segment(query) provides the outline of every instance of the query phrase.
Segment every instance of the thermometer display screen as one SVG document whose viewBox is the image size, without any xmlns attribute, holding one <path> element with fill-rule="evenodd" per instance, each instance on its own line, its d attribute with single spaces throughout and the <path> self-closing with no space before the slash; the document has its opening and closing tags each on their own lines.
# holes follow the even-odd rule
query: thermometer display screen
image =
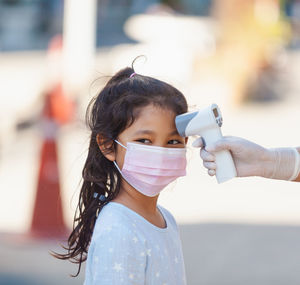
<svg viewBox="0 0 300 285">
<path fill-rule="evenodd" d="M 216 108 L 214 108 L 213 111 L 215 117 L 217 118 L 219 115 L 219 114 Z"/>
</svg>

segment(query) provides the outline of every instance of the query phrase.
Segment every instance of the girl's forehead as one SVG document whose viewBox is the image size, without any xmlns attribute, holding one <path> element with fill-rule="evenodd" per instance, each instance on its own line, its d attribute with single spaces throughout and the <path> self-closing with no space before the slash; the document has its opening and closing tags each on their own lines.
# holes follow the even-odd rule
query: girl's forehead
<svg viewBox="0 0 300 285">
<path fill-rule="evenodd" d="M 175 124 L 175 114 L 172 110 L 151 105 L 149 105 L 138 111 L 140 112 L 138 114 L 133 123 L 128 129 L 135 131 L 141 129 L 146 129 L 155 131 L 156 130 L 171 130 L 176 129 Z"/>
<path fill-rule="evenodd" d="M 152 118 L 156 116 L 168 118 L 172 118 L 175 117 L 175 114 L 173 110 L 159 106 L 154 105 L 150 104 L 152 105 L 148 105 L 139 109 L 138 112 L 136 119 L 137 120 L 147 120 Z"/>
</svg>

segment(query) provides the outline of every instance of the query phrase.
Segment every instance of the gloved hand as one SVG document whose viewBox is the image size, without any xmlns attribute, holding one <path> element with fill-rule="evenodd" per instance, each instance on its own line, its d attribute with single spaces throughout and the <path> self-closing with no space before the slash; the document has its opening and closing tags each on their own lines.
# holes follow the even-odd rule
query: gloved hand
<svg viewBox="0 0 300 285">
<path fill-rule="evenodd" d="M 208 170 L 209 175 L 215 175 L 217 166 L 215 162 L 215 158 L 214 153 L 223 150 L 228 150 L 231 152 L 237 172 L 237 177 L 258 176 L 275 179 L 288 180 L 294 180 L 299 175 L 300 169 L 300 156 L 298 152 L 295 148 L 279 148 L 267 149 L 250 141 L 236 137 L 225 137 L 214 144 L 204 147 L 201 137 L 192 143 L 194 147 L 201 147 L 200 155 L 203 160 L 203 164 Z"/>
</svg>

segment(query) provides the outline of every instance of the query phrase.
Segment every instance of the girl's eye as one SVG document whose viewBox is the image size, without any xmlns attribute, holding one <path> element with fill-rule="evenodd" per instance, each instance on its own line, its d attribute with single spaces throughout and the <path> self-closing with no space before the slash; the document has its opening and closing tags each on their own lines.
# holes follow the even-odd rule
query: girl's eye
<svg viewBox="0 0 300 285">
<path fill-rule="evenodd" d="M 150 143 L 152 142 L 148 139 L 139 139 L 135 141 L 138 141 L 136 142 L 145 143 Z"/>
<path fill-rule="evenodd" d="M 182 144 L 182 142 L 178 140 L 171 140 L 167 143 L 170 144 L 174 144 L 172 145 L 178 144 Z"/>
</svg>

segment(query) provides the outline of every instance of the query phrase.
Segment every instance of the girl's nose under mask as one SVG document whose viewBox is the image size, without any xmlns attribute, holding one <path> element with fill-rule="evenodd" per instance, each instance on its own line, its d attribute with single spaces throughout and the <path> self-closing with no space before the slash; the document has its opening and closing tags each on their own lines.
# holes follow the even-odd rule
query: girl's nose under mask
<svg viewBox="0 0 300 285">
<path fill-rule="evenodd" d="M 121 171 L 115 160 L 114 163 L 124 179 L 138 191 L 147 196 L 153 197 L 157 195 L 170 183 L 179 177 L 186 175 L 186 148 L 169 148 L 145 145 L 128 142 L 126 147 L 118 141 L 114 140 L 120 145 L 126 149 L 126 152 L 123 166 Z"/>
</svg>

